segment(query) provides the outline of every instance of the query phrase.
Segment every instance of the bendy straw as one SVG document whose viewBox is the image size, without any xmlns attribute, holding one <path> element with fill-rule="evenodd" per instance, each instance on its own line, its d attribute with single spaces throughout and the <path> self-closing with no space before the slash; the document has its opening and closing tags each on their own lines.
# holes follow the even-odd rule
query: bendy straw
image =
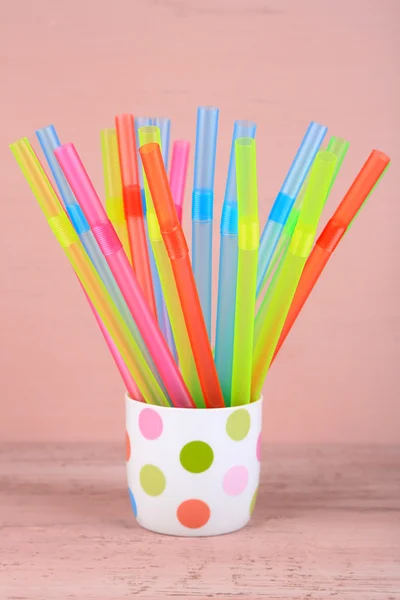
<svg viewBox="0 0 400 600">
<path fill-rule="evenodd" d="M 169 163 L 170 133 L 171 122 L 169 118 L 163 117 L 157 117 L 152 119 L 152 123 L 159 131 L 161 143 L 160 143 L 162 155 L 165 167 L 168 173 Z M 157 313 L 159 318 L 159 322 L 165 338 L 176 361 L 177 359 L 177 353 L 167 309 L 165 300 L 161 292 L 161 320 L 157 304 Z M 138 164 L 142 167 L 140 158 Z M 162 288 L 161 283 L 160 286 Z"/>
<path fill-rule="evenodd" d="M 59 242 L 100 318 L 110 334 L 122 358 L 147 402 L 168 406 L 168 401 L 151 372 L 138 347 L 125 324 L 84 249 L 74 229 L 70 220 L 65 212 L 28 140 L 25 138 L 11 145 L 11 149 L 54 234 Z"/>
<path fill-rule="evenodd" d="M 37 135 L 64 203 L 68 214 L 81 242 L 118 310 L 159 384 L 166 393 L 153 361 L 135 323 L 107 262 L 98 244 L 87 220 L 73 193 L 57 160 L 54 153 L 60 146 L 60 141 L 54 127 L 50 126 L 37 131 Z"/>
<path fill-rule="evenodd" d="M 146 216 L 146 203 L 144 187 L 143 175 L 143 171 L 140 158 L 139 151 L 140 142 L 139 141 L 139 128 L 146 126 L 149 126 L 153 124 L 153 118 L 145 116 L 134 117 L 135 138 L 136 142 L 137 154 L 138 167 L 139 183 L 142 201 L 142 207 L 144 216 Z M 154 285 L 154 279 L 153 281 L 153 287 Z"/>
<path fill-rule="evenodd" d="M 282 231 L 298 194 L 316 155 L 328 128 L 311 121 L 300 147 L 298 151 L 270 212 L 268 219 L 263 231 L 260 239 L 258 272 L 257 277 L 257 298 L 260 294 L 266 273 Z"/>
<path fill-rule="evenodd" d="M 205 404 L 207 408 L 217 408 L 225 406 L 215 366 L 193 274 L 190 263 L 187 243 L 177 216 L 169 186 L 168 179 L 164 166 L 159 145 L 154 142 L 141 147 L 140 152 L 147 179 L 165 244 L 171 263 L 196 366 L 203 394 Z"/>
<path fill-rule="evenodd" d="M 120 313 L 123 317 L 125 308 L 125 317 L 130 314 L 106 262 L 91 231 L 88 223 L 73 194 L 58 162 L 54 155 L 54 150 L 61 145 L 55 129 L 52 125 L 35 131 L 53 176 L 70 219 L 85 249 L 117 307 L 120 299 Z M 142 398 L 139 389 L 133 381 L 117 349 L 84 289 L 82 288 L 93 311 L 94 315 L 117 366 L 131 396 L 138 399 Z M 132 325 L 135 330 L 135 325 L 132 319 Z"/>
<path fill-rule="evenodd" d="M 298 219 L 303 200 L 308 180 L 307 176 L 303 183 L 294 205 L 284 226 L 273 256 L 261 285 L 260 294 L 262 292 L 280 260 L 284 251 L 288 246 Z M 334 174 L 326 198 L 327 201 L 349 147 L 349 142 L 343 138 L 332 136 L 330 139 L 326 149 L 336 155 L 337 159 Z M 259 317 L 259 312 L 257 318 Z"/>
<path fill-rule="evenodd" d="M 120 242 L 89 177 L 81 161 L 73 144 L 67 144 L 56 150 L 56 156 L 73 191 L 90 225 L 98 243 L 106 259 L 152 358 L 167 391 L 172 404 L 181 407 L 193 407 L 194 405 L 186 386 L 154 318 L 146 302 L 145 298 Z"/>
<path fill-rule="evenodd" d="M 125 216 L 122 187 L 117 135 L 116 130 L 111 128 L 104 129 L 100 132 L 105 194 L 105 205 L 107 214 L 117 233 L 130 262 L 132 263 L 128 232 Z"/>
<path fill-rule="evenodd" d="M 164 249 L 165 257 L 162 256 L 164 244 L 159 229 L 156 215 L 146 180 L 143 171 L 141 159 L 139 153 L 139 165 L 142 176 L 146 206 L 146 231 L 149 243 L 149 254 L 151 258 L 151 269 L 156 303 L 158 323 L 166 341 L 176 361 L 177 358 L 176 349 L 165 299 L 163 293 L 163 288 L 166 284 L 161 282 L 161 276 L 164 272 L 160 265 L 163 260 L 169 265 L 169 261 Z M 156 141 L 160 144 L 160 131 L 158 127 L 154 126 L 145 126 L 139 128 L 137 134 L 138 136 L 139 146 L 148 141 Z M 173 282 L 172 272 L 171 277 Z"/>
<path fill-rule="evenodd" d="M 182 224 L 184 197 L 186 184 L 190 145 L 189 141 L 181 140 L 176 140 L 173 145 L 172 152 L 170 175 L 169 179 L 171 192 L 173 198 L 179 221 Z"/>
<path fill-rule="evenodd" d="M 129 114 L 117 115 L 115 119 L 117 133 L 124 205 L 130 245 L 133 269 L 137 277 L 138 282 L 147 302 L 149 308 L 153 315 L 156 316 L 156 307 L 151 275 L 142 203 L 139 181 L 138 164 L 133 116 Z"/>
<path fill-rule="evenodd" d="M 349 229 L 359 211 L 390 163 L 390 158 L 385 154 L 377 150 L 373 150 L 338 207 L 320 235 L 305 265 L 302 275 L 287 316 L 274 354 L 275 358 L 314 287 L 331 256 L 344 235 Z"/>
<path fill-rule="evenodd" d="M 265 282 L 269 279 L 271 272 L 275 271 L 273 277 L 260 306 L 256 316 L 254 337 L 256 343 L 269 306 L 269 301 L 279 275 L 280 269 L 283 263 L 283 259 L 285 255 L 298 220 L 308 182 L 309 174 L 302 186 L 288 219 L 284 227 L 272 261 L 271 262 L 266 275 Z M 326 149 L 336 155 L 336 163 L 333 175 L 325 200 L 326 204 L 333 186 L 348 149 L 350 143 L 346 140 L 333 136 L 330 139 Z M 278 253 L 281 254 L 278 260 Z"/>
<path fill-rule="evenodd" d="M 256 294 L 257 263 L 259 240 L 258 197 L 257 190 L 256 141 L 252 138 L 238 138 L 235 143 L 238 216 L 238 260 L 234 339 L 231 400 L 231 407 L 249 403 L 251 386 L 254 321 Z"/>
<path fill-rule="evenodd" d="M 177 289 L 172 268 L 161 232 L 151 192 L 147 178 L 144 173 L 144 182 L 146 198 L 149 238 L 157 267 L 162 289 L 170 320 L 178 355 L 180 368 L 184 379 L 190 391 L 196 406 L 204 406 L 202 395 L 194 363 L 194 359 Z M 151 142 L 160 143 L 160 132 L 157 126 L 139 128 L 140 147 Z"/>
<path fill-rule="evenodd" d="M 326 151 L 320 151 L 317 156 L 312 167 L 302 207 L 300 211 L 299 218 L 272 294 L 267 313 L 254 349 L 252 380 L 251 401 L 257 400 L 261 393 L 262 386 L 272 360 L 274 351 L 305 263 L 313 245 L 319 219 L 334 172 L 337 159 L 333 153 Z"/>
<path fill-rule="evenodd" d="M 214 180 L 219 109 L 207 106 L 198 108 L 197 119 L 193 190 L 192 197 L 192 259 L 193 271 L 209 338 L 211 341 L 212 269 L 212 235 L 214 191 Z"/>
<path fill-rule="evenodd" d="M 233 350 L 235 321 L 236 293 L 238 254 L 238 217 L 236 171 L 235 160 L 235 143 L 238 138 L 254 138 L 256 130 L 256 125 L 250 121 L 243 121 L 239 120 L 234 123 L 229 165 L 220 225 L 220 248 L 217 311 L 215 349 L 214 358 L 226 406 L 230 406 L 231 398 Z"/>
<path fill-rule="evenodd" d="M 156 306 L 157 319 L 161 330 L 175 359 L 176 359 L 176 351 L 175 347 L 167 310 L 162 291 L 161 283 L 158 273 L 157 267 L 149 237 L 147 221 L 147 214 L 146 198 L 144 186 L 144 178 L 139 149 L 140 144 L 139 135 L 139 130 L 143 127 L 150 127 L 153 123 L 154 119 L 147 117 L 136 117 L 134 121 L 138 161 L 139 181 L 140 186 L 145 226 L 146 236 L 148 244 L 148 250 L 153 287 Z"/>
</svg>

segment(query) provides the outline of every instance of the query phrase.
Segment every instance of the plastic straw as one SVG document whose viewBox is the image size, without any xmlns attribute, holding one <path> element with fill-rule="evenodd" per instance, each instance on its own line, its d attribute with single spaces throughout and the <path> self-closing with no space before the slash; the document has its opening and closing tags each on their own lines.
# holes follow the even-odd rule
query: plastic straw
<svg viewBox="0 0 400 600">
<path fill-rule="evenodd" d="M 214 179 L 219 109 L 212 107 L 199 107 L 197 115 L 196 143 L 195 152 L 194 183 L 192 197 L 192 259 L 193 271 L 209 338 L 211 340 L 212 273 L 212 235 L 214 188 Z"/>
<path fill-rule="evenodd" d="M 150 127 L 153 123 L 154 119 L 147 117 L 136 117 L 134 121 L 138 160 L 139 178 L 146 234 L 151 273 L 156 307 L 157 317 L 160 328 L 169 347 L 174 356 L 177 361 L 177 356 L 167 310 L 162 291 L 161 283 L 158 273 L 157 267 L 152 248 L 149 238 L 147 220 L 147 212 L 146 199 L 144 185 L 144 178 L 139 149 L 140 144 L 139 135 L 139 129 L 143 127 Z"/>
<path fill-rule="evenodd" d="M 143 214 L 146 216 L 146 201 L 145 196 L 143 176 L 143 171 L 139 151 L 140 142 L 139 141 L 139 128 L 153 125 L 153 119 L 150 117 L 140 117 L 135 117 L 134 122 L 135 134 L 137 153 L 139 184 L 141 193 Z M 154 284 L 154 278 L 153 280 L 153 286 Z"/>
<path fill-rule="evenodd" d="M 161 143 L 160 143 L 164 164 L 168 172 L 169 160 L 170 134 L 170 128 L 171 122 L 169 118 L 159 117 L 152 119 L 152 123 L 159 131 Z M 161 292 L 160 314 L 157 307 L 157 312 L 161 329 L 173 355 L 176 361 L 177 359 L 177 352 L 172 331 L 165 300 Z M 161 283 L 158 279 L 159 287 L 162 288 Z M 139 159 L 141 167 L 141 159 Z"/>
<path fill-rule="evenodd" d="M 123 380 L 127 391 L 131 398 L 141 401 L 145 401 L 139 389 L 133 379 L 118 350 L 106 328 L 98 314 L 94 306 L 82 285 L 81 286 L 83 291 L 93 313 L 100 330 L 106 342 L 114 361 Z"/>
<path fill-rule="evenodd" d="M 144 179 L 147 207 L 147 214 L 150 240 L 157 267 L 162 289 L 168 312 L 176 345 L 181 372 L 195 402 L 196 406 L 200 407 L 204 406 L 200 385 L 197 376 L 193 356 L 179 297 L 171 264 L 161 233 L 160 227 L 146 175 L 144 175 Z M 153 142 L 160 143 L 160 132 L 157 126 L 139 128 L 140 146 Z"/>
<path fill-rule="evenodd" d="M 130 314 L 106 262 L 83 214 L 54 154 L 54 150 L 61 145 L 55 129 L 52 125 L 35 131 L 53 176 L 68 214 L 82 244 L 105 285 L 122 317 L 126 319 Z M 139 389 L 127 376 L 126 367 L 113 342 L 99 316 L 95 312 L 95 317 L 118 368 L 124 380 L 129 386 L 128 391 L 132 397 L 139 400 L 143 399 Z M 140 335 L 136 337 L 137 329 L 131 317 L 130 330 L 138 343 Z M 89 298 L 87 298 L 93 310 L 95 310 Z"/>
<path fill-rule="evenodd" d="M 234 125 L 229 166 L 220 226 L 220 249 L 216 333 L 215 354 L 215 362 L 225 402 L 229 407 L 231 400 L 233 352 L 235 319 L 238 252 L 238 214 L 235 157 L 235 141 L 242 137 L 254 138 L 256 130 L 256 125 L 250 121 L 235 121 Z"/>
<path fill-rule="evenodd" d="M 100 134 L 101 138 L 101 144 L 103 167 L 106 212 L 118 235 L 129 260 L 132 265 L 132 258 L 130 248 L 128 232 L 125 216 L 121 178 L 121 173 L 118 148 L 117 134 L 115 129 L 103 129 Z"/>
<path fill-rule="evenodd" d="M 319 219 L 334 172 L 337 159 L 334 154 L 326 151 L 320 151 L 317 156 L 311 170 L 310 176 L 299 218 L 269 304 L 269 308 L 254 349 L 251 400 L 255 401 L 259 398 L 263 384 L 273 357 L 276 346 L 305 263 L 313 244 Z"/>
<path fill-rule="evenodd" d="M 187 174 L 190 146 L 190 142 L 183 140 L 178 140 L 173 143 L 170 176 L 170 187 L 176 211 L 178 215 L 179 221 L 182 224 L 184 197 L 187 178 Z"/>
<path fill-rule="evenodd" d="M 373 150 L 346 194 L 319 237 L 307 261 L 280 336 L 274 355 L 274 360 L 326 265 L 343 236 L 348 231 L 356 216 L 390 163 L 390 158 L 382 152 Z"/>
<path fill-rule="evenodd" d="M 265 287 L 280 260 L 284 251 L 288 246 L 299 216 L 300 209 L 302 204 L 307 183 L 307 176 L 303 183 L 294 205 L 284 226 L 273 256 L 263 280 L 260 290 L 260 295 Z M 334 175 L 332 179 L 330 188 L 327 194 L 326 201 L 327 201 L 349 147 L 349 142 L 342 138 L 332 136 L 330 139 L 326 149 L 336 155 L 337 159 Z"/>
<path fill-rule="evenodd" d="M 238 261 L 234 340 L 231 405 L 236 406 L 250 402 L 255 304 L 256 298 L 257 261 L 258 256 L 259 236 L 258 201 L 257 186 L 256 149 L 255 139 L 250 138 L 240 138 L 235 141 L 236 159 L 237 194 L 238 212 Z"/>
<path fill-rule="evenodd" d="M 259 296 L 266 273 L 283 229 L 298 194 L 316 155 L 328 128 L 313 122 L 309 126 L 285 180 L 270 212 L 266 226 L 265 226 L 260 239 L 258 272 L 257 277 L 257 297 Z"/>
<path fill-rule="evenodd" d="M 171 327 L 166 304 L 163 293 L 163 287 L 160 277 L 160 264 L 163 259 L 162 254 L 162 249 L 159 249 L 158 256 L 155 255 L 159 246 L 163 246 L 162 236 L 159 230 L 157 218 L 145 178 L 141 160 L 139 153 L 139 163 L 144 189 L 144 195 L 146 203 L 146 233 L 149 244 L 149 254 L 151 258 L 151 269 L 156 302 L 158 322 L 164 337 L 176 361 L 177 359 L 177 353 Z M 141 138 L 148 138 L 152 141 L 156 140 L 160 143 L 160 131 L 158 127 L 154 126 L 145 126 L 139 128 L 137 133 L 138 139 L 138 148 L 143 142 Z M 169 264 L 168 258 L 165 254 L 164 260 Z"/>
<path fill-rule="evenodd" d="M 154 378 L 135 341 L 131 335 L 84 249 L 67 215 L 64 211 L 28 140 L 25 138 L 11 145 L 11 149 L 54 234 L 62 247 L 96 311 L 111 336 L 131 374 L 138 386 L 146 401 L 150 403 L 168 405 L 166 397 Z"/>
<path fill-rule="evenodd" d="M 54 127 L 50 126 L 36 132 L 50 167 L 68 214 L 76 231 L 83 245 L 106 288 L 142 353 L 165 395 L 167 395 L 165 388 L 147 348 L 111 271 L 86 218 L 74 195 L 56 158 L 54 153 L 60 146 L 60 141 Z"/>
<path fill-rule="evenodd" d="M 309 175 L 303 184 L 283 230 L 273 258 L 266 274 L 265 283 L 266 283 L 271 274 L 275 270 L 272 281 L 266 292 L 265 296 L 256 316 L 254 337 L 256 343 L 269 306 L 269 300 L 273 291 L 272 287 L 279 275 L 281 265 L 295 228 L 296 227 L 308 182 Z M 333 176 L 326 196 L 325 203 L 327 202 L 331 191 L 349 147 L 349 143 L 347 140 L 333 136 L 330 140 L 327 147 L 327 151 L 332 152 L 337 158 Z"/>
<path fill-rule="evenodd" d="M 107 216 L 100 200 L 73 144 L 68 144 L 63 146 L 56 151 L 56 156 L 73 191 L 93 231 L 97 241 L 107 261 L 131 313 L 134 319 L 164 384 L 173 405 L 181 407 L 193 407 L 194 405 L 187 388 L 184 382 L 158 326 L 151 313 L 141 289 L 120 242 Z"/>
<path fill-rule="evenodd" d="M 142 203 L 139 181 L 138 164 L 133 116 L 129 114 L 116 116 L 115 120 L 117 132 L 125 214 L 128 230 L 133 269 L 136 275 L 140 287 L 143 292 L 151 312 L 156 316 L 156 307 L 151 274 Z"/>
<path fill-rule="evenodd" d="M 211 408 L 224 407 L 224 402 L 214 362 L 193 274 L 190 264 L 188 248 L 174 205 L 168 182 L 168 178 L 164 166 L 159 145 L 154 142 L 141 147 L 140 152 L 144 168 L 166 248 L 170 259 L 195 362 L 206 407 Z"/>
<path fill-rule="evenodd" d="M 164 117 L 156 117 L 153 121 L 153 125 L 159 128 L 160 132 L 161 144 L 161 150 L 164 163 L 166 171 L 169 172 L 169 163 L 170 141 L 170 137 L 171 119 Z"/>
</svg>

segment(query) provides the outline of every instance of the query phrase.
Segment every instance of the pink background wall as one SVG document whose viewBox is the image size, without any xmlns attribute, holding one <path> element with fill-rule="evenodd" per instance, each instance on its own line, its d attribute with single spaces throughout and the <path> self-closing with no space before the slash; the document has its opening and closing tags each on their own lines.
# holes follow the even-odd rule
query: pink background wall
<svg viewBox="0 0 400 600">
<path fill-rule="evenodd" d="M 323 218 L 324 222 L 373 147 L 391 154 L 393 166 L 351 232 L 341 245 L 286 345 L 266 384 L 265 439 L 283 441 L 399 442 L 400 390 L 395 371 L 395 355 L 399 356 L 398 236 L 394 226 L 399 217 L 398 177 L 399 143 L 399 41 L 400 5 L 397 1 L 321 0 L 144 0 L 82 1 L 27 0 L 7 3 L 0 18 L 1 99 L 3 113 L 0 153 L 2 193 L 0 227 L 1 252 L 0 339 L 1 367 L 0 440 L 118 440 L 123 430 L 123 388 L 67 262 L 55 242 L 8 149 L 9 143 L 27 134 L 34 141 L 34 129 L 53 122 L 65 141 L 74 140 L 97 186 L 102 192 L 99 129 L 111 125 L 116 112 L 170 116 L 173 120 L 173 136 L 194 140 L 196 107 L 205 103 L 221 107 L 216 190 L 216 235 L 218 230 L 233 119 L 250 118 L 258 123 L 259 183 L 262 225 L 310 119 L 329 125 L 330 133 L 349 138 L 351 148 Z M 185 216 L 186 233 L 190 232 L 189 204 Z M 217 265 L 218 242 L 213 256 Z"/>
</svg>

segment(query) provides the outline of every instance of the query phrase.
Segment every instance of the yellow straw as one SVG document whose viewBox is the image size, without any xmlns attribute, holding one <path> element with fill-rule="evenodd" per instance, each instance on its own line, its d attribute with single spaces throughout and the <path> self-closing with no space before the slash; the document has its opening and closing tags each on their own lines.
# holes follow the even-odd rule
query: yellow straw
<svg viewBox="0 0 400 600">
<path fill-rule="evenodd" d="M 23 138 L 10 146 L 11 150 L 42 210 L 52 230 L 65 253 L 88 296 L 114 342 L 131 375 L 134 379 L 144 398 L 148 403 L 169 406 L 167 399 L 159 386 L 139 349 L 85 251 L 71 223 L 27 138 Z"/>
</svg>

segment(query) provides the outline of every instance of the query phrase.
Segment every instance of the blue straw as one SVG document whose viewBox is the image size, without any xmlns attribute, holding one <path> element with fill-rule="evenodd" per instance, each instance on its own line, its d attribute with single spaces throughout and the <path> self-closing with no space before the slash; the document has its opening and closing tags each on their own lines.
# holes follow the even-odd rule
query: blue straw
<svg viewBox="0 0 400 600">
<path fill-rule="evenodd" d="M 211 305 L 212 283 L 212 235 L 214 179 L 219 109 L 212 107 L 199 107 L 197 114 L 196 145 L 195 152 L 194 183 L 192 197 L 192 266 L 208 335 L 211 342 Z"/>
<path fill-rule="evenodd" d="M 53 176 L 68 215 L 88 255 L 116 306 L 138 345 L 145 359 L 163 390 L 166 391 L 161 381 L 157 370 L 125 301 L 112 273 L 88 223 L 84 214 L 73 193 L 55 156 L 54 152 L 61 144 L 54 126 L 50 126 L 37 130 L 36 134 Z"/>
<path fill-rule="evenodd" d="M 232 374 L 234 331 L 235 321 L 236 291 L 238 252 L 238 217 L 236 179 L 235 144 L 236 139 L 243 137 L 255 138 L 256 125 L 249 121 L 235 121 L 234 126 L 229 166 L 220 226 L 220 249 L 219 272 L 215 350 L 215 362 L 226 406 L 230 406 Z"/>
<path fill-rule="evenodd" d="M 169 168 L 169 162 L 170 140 L 170 130 L 171 122 L 169 118 L 161 117 L 157 117 L 153 119 L 153 125 L 159 127 L 160 131 L 161 143 L 161 150 L 165 168 L 168 174 Z"/>
<path fill-rule="evenodd" d="M 177 361 L 177 355 L 165 301 L 163 296 L 161 284 L 151 244 L 149 240 L 146 214 L 147 210 L 145 195 L 142 163 L 139 151 L 140 144 L 138 131 L 141 127 L 154 125 L 155 119 L 148 117 L 136 117 L 134 123 L 135 127 L 136 143 L 138 155 L 139 175 L 139 181 L 141 193 L 145 226 L 153 287 L 156 305 L 157 317 L 160 329 L 176 361 Z M 169 124 L 164 124 L 164 135 L 166 130 L 168 133 L 167 148 L 169 143 Z M 163 152 L 163 139 L 161 139 Z M 169 119 L 163 119 L 163 121 L 169 121 Z"/>
<path fill-rule="evenodd" d="M 157 314 L 161 330 L 177 363 L 178 358 L 175 344 L 165 301 L 163 296 L 161 283 L 158 274 L 153 252 L 151 252 L 151 269 L 156 271 L 157 285 L 155 292 L 156 296 L 156 300 Z M 170 127 L 171 121 L 167 118 L 153 118 L 152 125 L 160 128 L 161 147 L 161 151 L 166 171 L 168 172 L 169 149 L 170 143 Z"/>
<path fill-rule="evenodd" d="M 257 297 L 260 293 L 263 286 L 264 278 L 278 242 L 283 228 L 302 185 L 312 164 L 327 131 L 327 128 L 314 122 L 311 122 L 303 139 L 300 147 L 271 210 L 269 217 L 260 239 L 259 255 L 257 279 Z"/>
</svg>

